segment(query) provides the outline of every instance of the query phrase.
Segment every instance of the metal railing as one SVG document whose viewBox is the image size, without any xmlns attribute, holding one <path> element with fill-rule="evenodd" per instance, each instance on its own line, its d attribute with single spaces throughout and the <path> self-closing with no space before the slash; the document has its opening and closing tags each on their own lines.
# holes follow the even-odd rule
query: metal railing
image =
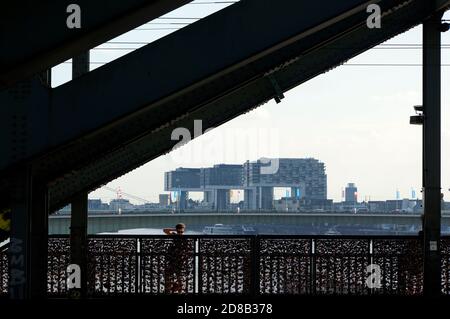
<svg viewBox="0 0 450 319">
<path fill-rule="evenodd" d="M 293 294 L 316 295 L 327 294 L 352 295 L 386 294 L 399 295 L 421 295 L 423 288 L 422 251 L 418 238 L 413 236 L 237 236 L 230 235 L 218 236 L 182 236 L 96 235 L 89 237 L 88 274 L 88 295 L 93 297 L 138 294 L 270 294 Z M 48 296 L 67 296 L 66 269 L 70 262 L 70 242 L 68 236 L 51 236 L 49 240 L 48 263 Z M 450 236 L 441 239 L 442 275 L 442 293 L 450 296 Z M 8 279 L 6 249 L 0 250 L 0 286 L 2 293 L 7 293 Z M 368 265 L 379 265 L 380 277 L 380 287 L 374 288 L 368 285 Z"/>
</svg>

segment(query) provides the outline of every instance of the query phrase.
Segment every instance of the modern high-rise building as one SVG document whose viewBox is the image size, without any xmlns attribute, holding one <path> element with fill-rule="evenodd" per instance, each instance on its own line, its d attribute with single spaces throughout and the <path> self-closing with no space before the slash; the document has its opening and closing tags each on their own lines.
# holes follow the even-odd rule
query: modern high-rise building
<svg viewBox="0 0 450 319">
<path fill-rule="evenodd" d="M 187 208 L 188 192 L 191 191 L 195 191 L 200 188 L 200 168 L 178 168 L 174 171 L 165 172 L 164 191 L 174 191 L 177 193 L 175 195 L 178 209 L 182 210 Z"/>
<path fill-rule="evenodd" d="M 178 168 L 174 171 L 165 172 L 165 182 L 164 187 L 165 191 L 168 191 L 180 189 L 195 189 L 200 188 L 200 168 Z"/>
<path fill-rule="evenodd" d="M 204 191 L 204 201 L 211 204 L 216 210 L 226 210 L 229 205 L 230 198 L 229 194 L 231 189 L 244 189 L 244 208 L 252 210 L 259 209 L 268 210 L 273 209 L 273 201 L 274 187 L 285 187 L 291 189 L 291 197 L 298 199 L 325 200 L 327 196 L 327 177 L 325 173 L 325 165 L 316 159 L 310 158 L 301 159 L 297 158 L 277 158 L 273 159 L 261 159 L 252 162 L 248 161 L 242 165 L 236 165 L 220 164 L 213 167 L 197 169 L 181 168 L 174 171 L 165 173 L 165 191 L 177 190 L 181 192 Z"/>
<path fill-rule="evenodd" d="M 356 203 L 357 201 L 357 188 L 354 183 L 348 183 L 347 187 L 345 189 L 345 201 L 349 203 Z"/>
<path fill-rule="evenodd" d="M 208 168 L 201 168 L 200 175 L 200 181 L 201 187 L 205 189 L 204 194 L 204 201 L 216 210 L 227 210 L 230 205 L 230 189 L 240 189 L 242 185 L 242 173 L 243 169 L 242 165 L 219 164 Z"/>
<path fill-rule="evenodd" d="M 310 158 L 303 159 L 295 158 L 281 158 L 277 159 L 270 159 L 270 163 L 266 160 L 263 162 L 260 160 L 253 162 L 246 162 L 244 165 L 244 186 L 260 186 L 283 187 L 290 187 L 295 190 L 299 188 L 301 189 L 295 192 L 301 194 L 300 197 L 323 199 L 327 199 L 327 177 L 325 173 L 325 165 L 316 159 Z M 269 173 L 265 173 L 264 166 L 271 166 L 265 170 Z M 291 195 L 295 197 L 296 193 Z"/>
<path fill-rule="evenodd" d="M 200 182 L 203 187 L 207 188 L 211 186 L 242 186 L 242 181 L 243 165 L 237 165 L 219 164 L 209 168 L 200 168 Z"/>
</svg>

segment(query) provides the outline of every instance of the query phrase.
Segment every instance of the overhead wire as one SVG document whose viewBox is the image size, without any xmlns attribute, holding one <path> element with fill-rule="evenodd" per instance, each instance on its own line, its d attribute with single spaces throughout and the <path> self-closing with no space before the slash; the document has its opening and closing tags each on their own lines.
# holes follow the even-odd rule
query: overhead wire
<svg viewBox="0 0 450 319">
<path fill-rule="evenodd" d="M 94 51 L 132 51 L 140 48 L 144 45 L 151 43 L 146 41 L 121 41 L 114 40 L 105 42 L 102 46 L 90 49 Z M 142 26 L 161 25 L 175 25 L 186 26 L 196 21 L 186 21 L 189 20 L 199 20 L 203 17 L 187 17 L 183 16 L 179 17 L 173 16 L 171 17 L 159 17 L 152 21 L 146 23 Z M 417 50 L 422 49 L 422 44 L 418 43 L 384 43 L 376 46 L 371 50 Z M 357 66 L 370 67 L 374 66 L 385 67 L 410 67 L 423 66 L 419 63 L 344 63 L 343 66 Z M 140 31 L 158 31 L 179 30 L 182 28 L 158 27 L 139 27 L 133 30 Z M 225 1 L 192 1 L 186 5 L 201 4 L 232 4 L 240 1 L 223 0 Z M 111 61 L 91 61 L 90 64 L 95 65 L 103 65 L 108 63 Z M 450 44 L 442 44 L 442 49 L 450 49 Z M 349 49 L 349 48 L 340 47 L 330 48 L 330 50 Z M 142 45 L 137 47 L 122 47 L 123 44 L 124 46 L 131 45 Z M 170 20 L 183 20 L 187 22 L 174 22 Z M 450 66 L 450 64 L 440 64 L 444 67 Z M 71 64 L 71 61 L 67 61 L 63 64 Z M 164 22 L 160 22 L 157 20 L 164 20 Z M 445 18 L 443 21 L 447 21 Z"/>
</svg>

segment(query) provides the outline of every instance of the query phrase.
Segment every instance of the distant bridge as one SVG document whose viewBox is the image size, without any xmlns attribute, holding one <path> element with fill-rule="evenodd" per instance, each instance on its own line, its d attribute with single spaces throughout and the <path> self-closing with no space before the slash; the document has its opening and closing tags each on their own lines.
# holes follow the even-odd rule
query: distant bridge
<svg viewBox="0 0 450 319">
<path fill-rule="evenodd" d="M 139 228 L 160 228 L 173 226 L 181 222 L 191 226 L 199 226 L 220 224 L 242 224 L 253 225 L 258 224 L 273 225 L 277 225 L 281 224 L 293 226 L 308 225 L 322 225 L 326 223 L 340 225 L 375 225 L 386 224 L 407 225 L 420 225 L 420 214 L 378 213 L 364 213 L 360 214 L 346 213 L 338 213 L 328 212 L 324 213 L 310 212 L 306 213 L 298 212 L 294 213 L 278 212 L 257 212 L 233 213 L 201 212 L 191 213 L 150 212 L 115 214 L 109 212 L 102 214 L 98 213 L 89 215 L 88 222 L 88 233 L 93 234 L 104 232 L 115 232 L 119 230 Z M 49 234 L 68 234 L 70 225 L 70 215 L 52 215 L 49 220 Z M 443 215 L 442 220 L 442 227 L 450 226 L 450 215 Z"/>
</svg>

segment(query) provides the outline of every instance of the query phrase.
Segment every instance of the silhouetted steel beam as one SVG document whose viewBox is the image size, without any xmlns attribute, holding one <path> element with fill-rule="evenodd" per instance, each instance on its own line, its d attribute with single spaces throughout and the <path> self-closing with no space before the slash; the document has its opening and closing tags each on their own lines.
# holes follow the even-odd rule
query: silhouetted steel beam
<svg viewBox="0 0 450 319">
<path fill-rule="evenodd" d="M 35 176 L 32 164 L 17 166 L 11 173 L 12 181 L 4 195 L 8 200 L 11 220 L 10 235 L 11 245 L 9 249 L 9 294 L 12 299 L 47 298 L 47 266 L 48 222 L 49 206 L 47 181 Z M 39 75 L 36 80 L 45 88 L 50 85 L 51 74 L 50 70 Z M 32 87 L 31 81 L 26 81 L 12 93 L 20 99 L 22 93 L 25 97 L 29 92 L 20 92 L 22 88 Z M 26 126 L 26 117 L 20 116 L 19 123 Z M 21 134 L 17 134 L 15 138 L 24 138 Z M 20 102 L 15 105 L 19 108 L 23 106 Z M 17 124 L 16 119 L 13 119 L 13 124 Z M 19 117 L 19 113 L 14 116 Z"/>
<path fill-rule="evenodd" d="M 46 184 L 41 181 L 34 179 L 32 175 L 30 167 L 24 167 L 21 171 L 16 174 L 12 190 L 11 207 L 11 226 L 9 256 L 9 294 L 11 299 L 45 298 L 47 291 L 47 253 L 48 231 L 48 196 Z"/>
<path fill-rule="evenodd" d="M 367 18 L 366 7 L 367 1 L 355 0 L 340 3 L 328 0 L 325 9 L 318 3 L 291 1 L 269 1 L 269 4 L 254 0 L 240 2 L 95 70 L 79 79 L 72 81 L 53 90 L 49 115 L 42 112 L 42 120 L 37 125 L 44 121 L 50 121 L 50 125 L 42 127 L 41 134 L 50 137 L 47 144 L 34 145 L 27 150 L 40 149 L 40 153 L 49 152 L 41 166 L 49 166 L 54 173 L 59 167 L 51 162 L 55 160 L 67 167 L 73 163 L 80 166 L 113 148 L 152 130 L 253 79 L 263 77 L 265 73 L 306 52 L 315 46 L 359 24 L 365 24 Z M 298 12 L 307 12 L 304 19 L 299 19 Z M 66 143 L 61 151 L 50 152 Z M 0 162 L 0 169 L 9 164 Z M 399 1 L 387 1 L 391 6 Z"/>
<path fill-rule="evenodd" d="M 441 24 L 441 14 L 435 14 L 423 23 L 423 112 L 424 116 L 423 133 L 423 149 L 424 215 L 424 294 L 428 296 L 439 296 L 441 293 L 441 271 L 440 248 L 441 216 L 441 32 L 440 28 Z"/>
<path fill-rule="evenodd" d="M 87 264 L 88 260 L 87 256 L 88 252 L 87 229 L 88 225 L 88 193 L 83 193 L 73 197 L 71 204 L 71 209 L 70 242 L 70 258 L 71 264 L 77 264 L 80 268 L 80 278 L 81 288 L 74 288 L 69 294 L 70 297 L 75 298 L 86 298 L 87 294 L 87 277 L 88 269 Z"/>
<path fill-rule="evenodd" d="M 240 2 L 146 46 L 72 81 L 52 90 L 44 90 L 36 84 L 18 91 L 25 92 L 19 99 L 8 91 L 0 92 L 0 99 L 4 105 L 22 105 L 27 122 L 25 127 L 26 145 L 18 155 L 12 156 L 19 140 L 13 138 L 8 125 L 0 127 L 1 146 L 7 152 L 0 160 L 0 170 L 6 170 L 18 162 L 43 158 L 35 167 L 48 172 L 53 172 L 57 176 L 87 164 L 94 158 L 168 122 L 208 101 L 256 77 L 261 77 L 268 71 L 309 49 L 359 23 L 366 23 L 365 0 L 350 0 L 344 4 L 329 0 L 325 9 L 319 4 L 286 0 L 282 2 L 272 0 L 267 3 L 254 0 Z M 18 106 L 0 110 L 1 118 L 13 117 Z M 299 19 L 298 12 L 308 12 L 303 19 Z"/>
<path fill-rule="evenodd" d="M 107 41 L 140 25 L 169 12 L 191 1 L 188 0 L 80 0 L 76 1 L 68 0 L 23 0 L 21 1 L 6 1 L 1 5 L 0 16 L 0 89 L 13 84 L 32 75 L 64 61 L 85 51 Z M 68 28 L 67 20 L 74 10 L 66 10 L 70 4 L 77 4 L 81 10 L 81 28 Z"/>
<path fill-rule="evenodd" d="M 267 76 L 256 78 L 212 100 L 197 107 L 177 120 L 163 125 L 156 131 L 152 131 L 134 140 L 129 144 L 120 147 L 80 170 L 76 170 L 62 179 L 54 182 L 50 187 L 52 198 L 52 210 L 59 208 L 66 204 L 68 196 L 75 192 L 92 190 L 113 179 L 169 151 L 179 141 L 171 141 L 171 131 L 177 127 L 187 127 L 193 136 L 193 119 L 203 119 L 203 129 L 215 127 L 273 98 L 276 93 L 272 86 L 273 79 L 277 82 L 282 91 L 286 91 L 318 75 L 380 43 L 420 23 L 428 14 L 420 3 L 416 2 L 383 17 L 383 27 L 378 30 L 369 30 L 364 26 L 360 26 L 345 34 L 301 56 L 295 60 L 271 73 L 271 79 Z M 146 122 L 147 118 L 141 115 L 142 122 Z M 184 99 L 185 104 L 189 104 L 190 100 Z"/>
<path fill-rule="evenodd" d="M 265 1 L 249 0 L 238 3 L 133 52 L 87 74 L 81 78 L 55 88 L 52 94 L 52 111 L 51 116 L 54 127 L 55 144 L 72 140 L 82 135 L 95 132 L 109 124 L 119 129 L 119 122 L 124 122 L 128 116 L 138 117 L 137 112 L 151 111 L 155 120 L 148 122 L 148 127 L 157 126 L 167 114 L 167 119 L 188 110 L 190 106 L 177 103 L 178 111 L 157 107 L 165 100 L 174 99 L 193 92 L 196 88 L 203 87 L 220 79 L 223 84 L 216 88 L 208 88 L 199 96 L 198 101 L 213 98 L 234 87 L 257 76 L 263 76 L 267 69 L 284 62 L 332 36 L 340 33 L 358 23 L 366 23 L 366 0 L 349 0 L 342 2 L 327 0 L 320 3 L 288 0 L 282 1 Z M 281 51 L 295 43 L 298 45 L 296 54 Z M 239 75 L 240 79 L 230 79 L 225 83 L 225 77 L 232 74 Z M 64 118 L 71 118 L 69 122 L 60 121 Z M 309 13 L 298 18 L 301 12 Z M 251 65 L 253 69 L 245 69 Z"/>
<path fill-rule="evenodd" d="M 116 154 L 127 150 L 127 145 L 140 140 L 168 127 L 176 127 L 184 117 L 192 119 L 192 114 L 206 114 L 210 105 L 220 101 L 221 108 L 212 108 L 210 113 L 211 123 L 220 124 L 275 96 L 279 96 L 279 92 L 267 76 L 279 70 L 284 75 L 277 81 L 283 92 L 309 79 L 382 41 L 420 22 L 431 12 L 424 9 L 425 0 L 418 0 L 409 2 L 385 0 L 379 2 L 385 12 L 383 23 L 391 16 L 399 16 L 398 20 L 383 25 L 382 29 L 367 29 L 365 5 L 369 2 L 359 1 L 343 3 L 329 0 L 324 12 L 323 3 L 287 1 L 273 1 L 272 6 L 266 2 L 250 1 L 240 2 L 94 71 L 79 79 L 55 89 L 52 96 L 51 114 L 39 113 L 42 118 L 34 124 L 42 129 L 37 136 L 47 136 L 47 141 L 36 138 L 32 141 L 36 144 L 26 149 L 42 155 L 34 161 L 36 170 L 42 175 L 55 174 L 49 178 L 53 184 L 74 173 L 75 188 L 87 189 L 91 183 L 76 176 L 83 168 L 94 167 L 94 179 L 98 181 L 124 172 L 125 167 L 132 168 L 170 149 L 171 140 L 162 140 L 157 152 L 149 152 L 145 144 L 135 152 L 137 160 L 125 165 Z M 311 53 L 356 29 L 363 30 L 356 43 L 348 40 L 337 43 L 341 46 L 329 47 L 328 53 L 320 54 L 331 62 L 315 58 Z M 92 163 L 108 157 L 117 159 L 114 167 L 108 165 L 104 168 Z M 234 109 L 227 109 L 226 99 L 232 96 Z M 249 87 L 253 88 L 259 93 L 253 98 Z M 306 19 L 299 19 L 298 14 L 304 12 Z M 443 7 L 449 4 L 449 0 L 440 2 Z M 51 125 L 39 125 L 48 120 Z M 405 6 L 395 6 L 400 3 Z"/>
<path fill-rule="evenodd" d="M 13 299 L 46 298 L 47 290 L 47 253 L 48 231 L 48 189 L 45 181 L 40 180 L 33 177 L 31 167 L 24 166 L 14 174 L 14 180 L 10 190 L 11 229 L 10 234 L 9 263 L 9 296 Z"/>
<path fill-rule="evenodd" d="M 87 237 L 88 217 L 88 193 L 84 192 L 73 197 L 71 203 L 71 215 L 70 238 L 70 254 L 71 263 L 80 266 L 80 287 L 72 289 L 69 294 L 72 298 L 87 298 L 87 277 L 88 269 L 87 265 L 88 243 Z M 88 51 L 73 58 L 72 69 L 72 78 L 75 79 L 89 72 L 90 52 Z"/>
</svg>

